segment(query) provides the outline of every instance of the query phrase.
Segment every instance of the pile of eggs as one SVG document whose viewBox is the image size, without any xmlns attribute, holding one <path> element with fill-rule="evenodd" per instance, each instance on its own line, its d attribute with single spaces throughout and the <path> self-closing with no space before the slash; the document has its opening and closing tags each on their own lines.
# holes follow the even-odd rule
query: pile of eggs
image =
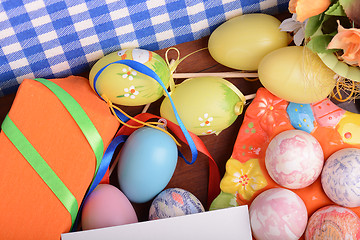
<svg viewBox="0 0 360 240">
<path fill-rule="evenodd" d="M 125 195 L 115 186 L 108 184 L 99 184 L 86 200 L 81 217 L 81 225 L 83 230 L 88 230 L 134 223 L 139 222 L 135 211 L 131 203 Z M 202 204 L 193 194 L 186 190 L 179 188 L 168 188 L 157 195 L 153 200 L 150 207 L 148 220 L 153 220 L 173 217 L 186 215 L 204 212 L 205 210 Z"/>
<path fill-rule="evenodd" d="M 305 233 L 305 239 L 322 239 L 329 237 L 334 240 L 339 232 L 356 239 L 360 238 L 360 218 L 346 207 L 360 207 L 360 189 L 358 185 L 360 177 L 360 149 L 343 149 L 333 154 L 325 161 L 323 152 L 319 143 L 312 135 L 300 130 L 289 130 L 279 134 L 272 139 L 266 151 L 265 164 L 270 177 L 282 187 L 267 190 L 256 197 L 250 207 L 250 217 L 253 234 L 256 239 L 298 239 Z M 287 101 L 304 104 L 316 102 L 326 98 L 335 86 L 334 72 L 327 68 L 320 58 L 305 47 L 288 46 L 289 38 L 288 34 L 279 30 L 280 21 L 270 15 L 262 14 L 248 14 L 231 19 L 220 26 L 210 35 L 208 47 L 211 56 L 222 65 L 238 70 L 258 71 L 260 81 L 265 88 L 275 95 Z M 178 188 L 164 189 L 170 180 L 175 170 L 177 161 L 177 146 L 169 136 L 158 130 L 150 128 L 143 128 L 134 132 L 128 139 L 122 149 L 118 166 L 118 178 L 121 191 L 115 187 L 108 185 L 99 185 L 86 201 L 82 215 L 83 229 L 89 229 L 137 222 L 137 218 L 130 202 L 141 203 L 153 200 L 149 212 L 149 220 L 203 212 L 204 208 L 196 197 L 188 191 Z M 178 124 L 169 94 L 163 94 L 171 84 L 171 72 L 169 67 L 161 57 L 153 52 L 141 49 L 125 49 L 105 56 L 96 63 L 90 73 L 90 85 L 99 96 L 115 104 L 129 106 L 137 106 L 151 103 L 165 96 L 160 108 L 161 116 Z M 216 77 L 190 78 L 177 85 L 171 93 L 171 99 L 186 128 L 197 135 L 218 134 L 231 125 L 242 112 L 245 101 L 241 92 L 227 80 Z M 325 194 L 337 205 L 325 207 L 317 211 L 308 219 L 306 206 L 299 196 L 289 189 L 301 189 L 309 186 L 320 177 Z"/>
<path fill-rule="evenodd" d="M 324 162 L 324 157 L 322 149 L 315 137 L 305 131 L 297 130 L 287 130 L 276 135 L 270 142 L 266 150 L 265 161 L 266 169 L 270 176 L 280 187 L 264 191 L 255 198 L 250 207 L 250 218 L 253 235 L 257 240 L 268 239 L 299 239 L 305 233 L 305 239 L 360 239 L 360 219 L 356 214 L 346 207 L 360 207 L 360 190 L 359 186 L 360 172 L 360 149 L 354 148 L 345 148 L 334 153 Z M 337 205 L 327 206 L 316 211 L 308 220 L 307 209 L 302 199 L 295 193 L 288 189 L 301 189 L 309 186 L 321 177 L 321 184 L 325 194 Z"/>
<path fill-rule="evenodd" d="M 171 179 L 177 165 L 178 153 L 177 147 L 173 139 L 167 134 L 157 129 L 144 127 L 137 130 L 130 135 L 122 148 L 119 158 L 117 169 L 118 181 L 120 189 L 112 185 L 106 184 L 102 184 L 98 185 L 85 201 L 82 213 L 82 229 L 85 230 L 135 223 L 138 219 L 134 209 L 132 203 L 145 203 L 153 199 L 149 212 L 149 220 L 172 217 L 191 214 L 205 211 L 200 201 L 191 192 L 178 188 L 174 188 L 164 189 Z"/>
<path fill-rule="evenodd" d="M 170 94 L 165 94 L 166 90 L 170 84 L 170 70 L 163 58 L 154 52 L 142 49 L 128 49 L 112 53 L 99 60 L 93 67 L 90 72 L 89 80 L 91 86 L 97 94 L 103 98 L 111 101 L 112 103 L 125 106 L 137 106 L 149 104 L 165 96 L 160 108 L 160 113 L 162 117 L 175 123 L 179 123 L 175 116 L 175 112 L 169 98 Z M 171 94 L 171 98 L 181 119 L 188 130 L 198 135 L 206 135 L 218 133 L 232 124 L 242 112 L 242 107 L 246 102 L 241 92 L 230 82 L 224 79 L 217 77 L 201 77 L 188 79 L 177 85 Z M 154 76 L 159 76 L 158 83 L 154 78 Z"/>
</svg>

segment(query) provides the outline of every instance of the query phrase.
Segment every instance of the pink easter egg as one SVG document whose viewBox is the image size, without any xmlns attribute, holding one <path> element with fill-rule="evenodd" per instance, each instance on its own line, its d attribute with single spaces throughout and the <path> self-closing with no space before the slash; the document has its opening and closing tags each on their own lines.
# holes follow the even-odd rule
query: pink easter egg
<svg viewBox="0 0 360 240">
<path fill-rule="evenodd" d="M 252 228 L 253 236 L 258 240 L 296 240 L 300 238 L 304 232 L 306 227 L 308 217 L 307 214 L 307 210 L 305 204 L 299 196 L 290 190 L 282 188 L 274 188 L 265 191 L 257 196 L 252 203 L 249 210 L 250 214 L 251 230 Z"/>
<path fill-rule="evenodd" d="M 265 161 L 266 169 L 273 180 L 281 186 L 292 189 L 298 189 L 306 187 L 312 184 L 320 175 L 324 162 L 324 155 L 321 146 L 315 137 L 305 131 L 297 130 L 288 130 L 276 135 L 271 141 L 266 151 Z"/>
<path fill-rule="evenodd" d="M 119 189 L 114 186 L 107 184 L 99 184 L 89 196 L 86 200 L 82 212 L 82 229 L 85 230 L 114 226 L 127 224 L 139 222 L 134 209 L 130 202 L 126 197 Z"/>
<path fill-rule="evenodd" d="M 354 212 L 349 209 L 335 205 L 331 205 L 322 208 L 318 210 L 310 217 L 305 233 L 305 240 L 337 239 L 354 239 L 352 240 L 360 239 L 360 219 Z"/>
</svg>

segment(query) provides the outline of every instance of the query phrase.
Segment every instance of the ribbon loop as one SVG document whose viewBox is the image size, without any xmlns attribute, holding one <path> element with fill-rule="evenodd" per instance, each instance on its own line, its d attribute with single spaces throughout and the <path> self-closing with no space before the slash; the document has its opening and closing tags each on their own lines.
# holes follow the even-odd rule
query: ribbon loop
<svg viewBox="0 0 360 240">
<path fill-rule="evenodd" d="M 102 72 L 109 66 L 113 64 L 123 64 L 135 70 L 152 78 L 157 82 L 158 82 L 165 92 L 167 97 L 169 97 L 169 99 L 175 115 L 175 117 L 186 139 L 186 141 L 190 148 L 192 153 L 192 160 L 190 161 L 184 160 L 189 164 L 193 164 L 196 160 L 198 153 L 194 142 L 179 116 L 176 109 L 175 105 L 171 98 L 166 86 L 164 84 L 158 75 L 152 69 L 145 65 L 139 62 L 132 60 L 126 59 L 124 60 L 119 60 L 106 65 L 98 71 L 94 78 L 93 86 L 97 94 L 99 94 L 97 90 L 96 89 L 96 84 L 99 77 Z M 100 97 L 104 99 L 101 95 Z M 144 124 L 143 121 L 142 124 Z"/>
</svg>

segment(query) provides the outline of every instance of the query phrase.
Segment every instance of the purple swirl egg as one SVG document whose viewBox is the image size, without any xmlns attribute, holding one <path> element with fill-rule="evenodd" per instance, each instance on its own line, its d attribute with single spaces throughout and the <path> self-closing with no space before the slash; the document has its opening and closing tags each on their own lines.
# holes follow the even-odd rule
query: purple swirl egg
<svg viewBox="0 0 360 240">
<path fill-rule="evenodd" d="M 354 148 L 346 148 L 336 152 L 329 157 L 325 163 L 321 177 L 321 181 L 323 189 L 326 194 L 331 200 L 339 205 L 346 207 L 360 207 L 360 149 Z"/>
</svg>

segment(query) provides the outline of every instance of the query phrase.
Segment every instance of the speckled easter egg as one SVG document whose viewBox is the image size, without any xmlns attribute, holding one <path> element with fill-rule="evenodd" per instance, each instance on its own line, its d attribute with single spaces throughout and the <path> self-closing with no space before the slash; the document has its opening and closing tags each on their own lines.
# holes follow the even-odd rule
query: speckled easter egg
<svg viewBox="0 0 360 240">
<path fill-rule="evenodd" d="M 191 214 L 196 213 L 205 212 L 204 208 L 199 200 L 190 192 L 183 189 L 177 188 L 170 188 L 161 192 L 153 201 L 150 208 L 149 213 L 149 220 L 152 220 L 166 218 Z"/>
<path fill-rule="evenodd" d="M 217 134 L 232 124 L 242 112 L 245 101 L 243 94 L 230 82 L 224 79 L 217 77 L 199 77 L 197 78 L 190 78 L 177 85 L 171 96 L 178 113 L 186 128 L 191 132 L 197 135 L 202 135 Z M 173 122 L 177 123 L 176 119 L 170 100 L 166 97 L 161 104 L 160 111 L 161 116 Z"/>
<path fill-rule="evenodd" d="M 307 219 L 308 219 L 306 206 L 300 197 L 292 191 L 281 188 L 274 188 L 265 191 L 255 198 L 250 207 L 250 219 L 253 236 L 258 240 L 296 240 L 300 238 L 305 230 L 307 223 Z"/>
<path fill-rule="evenodd" d="M 144 105 L 158 100 L 163 94 L 163 89 L 157 81 L 144 72 L 139 71 L 125 64 L 124 60 L 130 60 L 139 63 L 146 68 L 150 69 L 157 74 L 165 86 L 168 86 L 170 78 L 170 71 L 168 66 L 163 58 L 154 52 L 142 49 L 124 49 L 119 51 L 108 54 L 95 63 L 90 72 L 89 77 L 89 81 L 91 86 L 100 96 L 104 96 L 112 102 L 116 104 L 128 106 L 135 106 Z"/>
<path fill-rule="evenodd" d="M 324 163 L 324 155 L 321 146 L 314 136 L 304 131 L 298 130 L 288 130 L 276 135 L 271 141 L 266 151 L 265 161 L 266 169 L 273 180 L 280 185 L 287 188 L 296 189 L 303 188 L 309 186 L 319 177 Z"/>
<path fill-rule="evenodd" d="M 336 152 L 329 157 L 325 163 L 323 171 L 321 175 L 321 181 L 324 191 L 329 198 L 334 202 L 342 206 L 349 207 L 359 207 L 360 205 L 360 149 L 354 148 L 346 148 Z"/>
<path fill-rule="evenodd" d="M 360 239 L 360 219 L 354 212 L 349 209 L 335 205 L 331 205 L 322 208 L 318 210 L 310 217 L 305 233 L 305 240 L 342 239 L 355 240 Z"/>
</svg>

